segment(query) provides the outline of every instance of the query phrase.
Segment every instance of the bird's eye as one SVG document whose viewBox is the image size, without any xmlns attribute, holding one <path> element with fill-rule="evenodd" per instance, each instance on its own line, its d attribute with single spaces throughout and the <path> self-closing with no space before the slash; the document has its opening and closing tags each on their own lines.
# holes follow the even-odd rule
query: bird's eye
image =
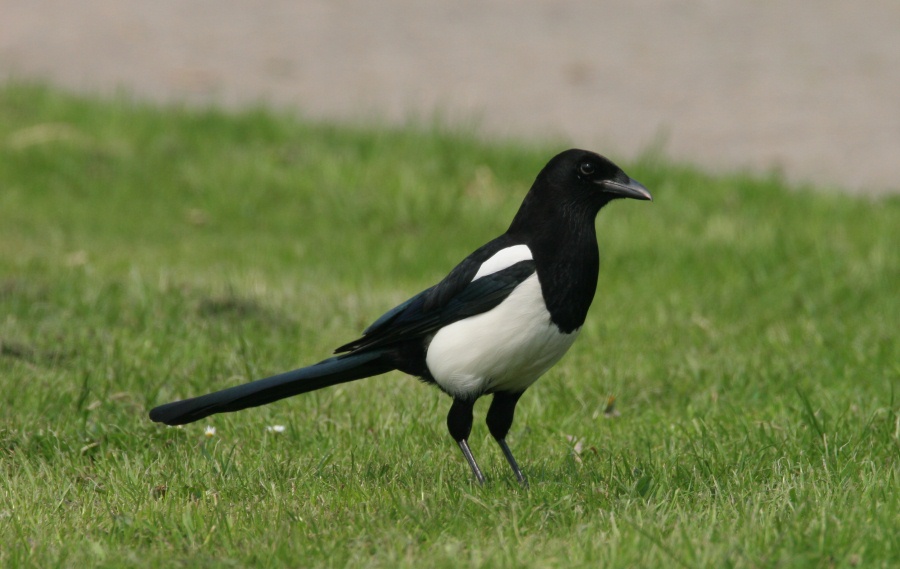
<svg viewBox="0 0 900 569">
<path fill-rule="evenodd" d="M 595 168 L 593 164 L 589 162 L 585 162 L 579 165 L 579 169 L 580 173 L 584 175 L 589 176 L 595 172 Z"/>
</svg>

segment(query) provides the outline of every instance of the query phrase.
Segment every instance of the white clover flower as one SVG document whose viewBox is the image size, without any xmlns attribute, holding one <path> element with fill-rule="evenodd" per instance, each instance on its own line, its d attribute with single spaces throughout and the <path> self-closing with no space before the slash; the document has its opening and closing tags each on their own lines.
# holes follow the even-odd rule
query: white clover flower
<svg viewBox="0 0 900 569">
<path fill-rule="evenodd" d="M 281 433 L 285 431 L 286 427 L 283 425 L 273 425 L 271 426 L 267 426 L 265 431 L 277 433 Z"/>
</svg>

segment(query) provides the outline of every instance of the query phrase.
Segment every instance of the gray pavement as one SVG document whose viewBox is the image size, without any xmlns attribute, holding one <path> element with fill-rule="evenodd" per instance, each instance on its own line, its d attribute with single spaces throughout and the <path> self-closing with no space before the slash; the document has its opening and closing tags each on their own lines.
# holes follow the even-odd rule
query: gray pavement
<svg viewBox="0 0 900 569">
<path fill-rule="evenodd" d="M 900 0 L 792 0 L 599 1 L 577 0 L 378 0 L 80 0 L 0 0 L 0 79 L 36 78 L 83 92 L 109 93 L 119 89 L 156 101 L 211 102 L 231 106 L 260 101 L 293 108 L 310 117 L 356 121 L 373 119 L 395 121 L 439 115 L 445 120 L 474 124 L 487 135 L 539 139 L 550 137 L 620 158 L 660 145 L 667 155 L 715 170 L 781 171 L 791 180 L 868 193 L 900 190 Z"/>
</svg>

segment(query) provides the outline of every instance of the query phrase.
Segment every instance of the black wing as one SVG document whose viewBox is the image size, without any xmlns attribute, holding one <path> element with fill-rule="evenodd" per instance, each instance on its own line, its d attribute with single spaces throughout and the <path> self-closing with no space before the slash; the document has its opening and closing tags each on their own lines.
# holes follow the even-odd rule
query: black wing
<svg viewBox="0 0 900 569">
<path fill-rule="evenodd" d="M 507 244 L 500 238 L 481 248 L 461 263 L 440 283 L 420 293 L 386 313 L 365 330 L 363 337 L 337 348 L 336 353 L 351 352 L 378 347 L 423 337 L 453 322 L 488 311 L 500 304 L 517 286 L 535 272 L 534 260 L 523 260 L 497 272 L 472 280 L 484 260 Z"/>
</svg>

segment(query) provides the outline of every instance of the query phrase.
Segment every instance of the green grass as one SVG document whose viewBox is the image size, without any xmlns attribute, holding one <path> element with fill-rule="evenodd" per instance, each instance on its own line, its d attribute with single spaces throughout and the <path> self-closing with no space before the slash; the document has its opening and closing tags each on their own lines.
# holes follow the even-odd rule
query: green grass
<svg viewBox="0 0 900 569">
<path fill-rule="evenodd" d="M 0 567 L 234 566 L 507 567 L 893 567 L 900 563 L 900 252 L 900 199 L 872 200 L 785 186 L 777 177 L 713 176 L 649 155 L 624 167 L 653 191 L 655 203 L 616 202 L 597 220 L 603 259 L 598 293 L 587 323 L 570 354 L 523 397 L 509 441 L 530 478 L 531 490 L 519 489 L 482 422 L 485 406 L 478 405 L 472 446 L 490 480 L 478 488 L 444 427 L 448 398 L 399 374 L 348 384 L 242 413 L 210 418 L 217 434 L 204 437 L 205 422 L 180 429 L 159 427 L 145 417 L 150 406 L 318 361 L 395 303 L 432 284 L 472 249 L 504 230 L 534 176 L 559 145 L 493 142 L 426 126 L 404 129 L 338 127 L 260 109 L 233 114 L 79 98 L 35 86 L 0 87 Z M 612 393 L 621 416 L 609 419 L 602 411 Z"/>
</svg>

